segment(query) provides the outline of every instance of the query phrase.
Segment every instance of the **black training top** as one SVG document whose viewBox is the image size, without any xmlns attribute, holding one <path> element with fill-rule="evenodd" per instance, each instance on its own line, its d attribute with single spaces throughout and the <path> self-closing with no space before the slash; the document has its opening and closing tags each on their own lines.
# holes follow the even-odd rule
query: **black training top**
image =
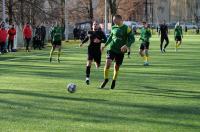
<svg viewBox="0 0 200 132">
<path fill-rule="evenodd" d="M 160 27 L 159 34 L 161 34 L 161 36 L 167 36 L 168 34 L 168 26 L 165 24 L 161 24 Z"/>
<path fill-rule="evenodd" d="M 86 37 L 82 42 L 83 44 L 87 42 L 89 39 L 90 41 L 89 48 L 99 48 L 100 50 L 101 43 L 105 43 L 107 40 L 106 36 L 103 31 L 99 30 L 95 31 L 88 31 L 88 35 Z M 95 42 L 96 40 L 100 40 L 100 42 L 99 43 Z"/>
</svg>

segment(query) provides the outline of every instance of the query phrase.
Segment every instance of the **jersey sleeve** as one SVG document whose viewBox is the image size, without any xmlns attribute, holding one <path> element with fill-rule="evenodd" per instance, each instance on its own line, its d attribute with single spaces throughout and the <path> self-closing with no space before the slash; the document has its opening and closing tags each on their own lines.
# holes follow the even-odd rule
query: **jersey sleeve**
<svg viewBox="0 0 200 132">
<path fill-rule="evenodd" d="M 105 44 L 106 47 L 110 42 L 111 44 L 113 33 L 112 35 L 112 31 L 111 29 L 111 33 L 108 38 Z"/>
<path fill-rule="evenodd" d="M 127 29 L 127 33 L 128 43 L 126 45 L 127 47 L 131 47 L 131 45 L 135 42 L 135 38 L 133 33 L 131 29 L 131 28 L 128 27 Z"/>
<path fill-rule="evenodd" d="M 100 42 L 105 43 L 106 43 L 107 39 L 107 38 L 104 32 L 102 32 L 102 41 Z"/>
</svg>

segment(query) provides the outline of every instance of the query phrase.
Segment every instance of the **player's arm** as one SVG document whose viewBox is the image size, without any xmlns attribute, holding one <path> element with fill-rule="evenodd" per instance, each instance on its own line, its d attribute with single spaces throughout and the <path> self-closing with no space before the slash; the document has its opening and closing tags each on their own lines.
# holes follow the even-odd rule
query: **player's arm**
<svg viewBox="0 0 200 132">
<path fill-rule="evenodd" d="M 158 35 L 160 36 L 161 32 L 161 24 L 160 27 L 158 31 Z"/>
<path fill-rule="evenodd" d="M 101 42 L 104 43 L 106 43 L 107 39 L 107 38 L 104 32 L 102 32 L 102 38 Z"/>
<path fill-rule="evenodd" d="M 129 49 L 128 48 L 132 47 L 131 46 L 135 41 L 135 39 L 134 34 L 133 34 L 131 29 L 129 27 L 127 30 L 127 40 L 128 38 L 127 42 L 128 41 L 126 45 L 125 43 L 125 45 L 121 47 L 121 51 L 124 52 L 125 52 Z"/>
<path fill-rule="evenodd" d="M 181 26 L 181 35 L 183 39 L 183 31 Z"/>
<path fill-rule="evenodd" d="M 80 47 L 84 44 L 89 41 L 89 31 L 88 34 L 81 43 L 80 46 Z"/>
<path fill-rule="evenodd" d="M 131 46 L 135 41 L 135 37 L 131 29 L 129 28 L 128 27 L 127 33 L 128 37 L 127 35 L 128 39 L 128 43 L 126 45 L 129 49 Z"/>
<path fill-rule="evenodd" d="M 105 44 L 105 48 L 112 40 L 112 33 L 111 33 L 107 40 Z"/>
<path fill-rule="evenodd" d="M 166 24 L 167 30 L 166 28 L 167 32 L 166 30 L 168 36 L 169 32 L 169 29 L 167 25 Z"/>
<path fill-rule="evenodd" d="M 101 47 L 101 51 L 102 53 L 104 49 L 112 40 L 112 34 L 113 36 L 112 31 L 106 42 L 104 46 Z"/>
</svg>

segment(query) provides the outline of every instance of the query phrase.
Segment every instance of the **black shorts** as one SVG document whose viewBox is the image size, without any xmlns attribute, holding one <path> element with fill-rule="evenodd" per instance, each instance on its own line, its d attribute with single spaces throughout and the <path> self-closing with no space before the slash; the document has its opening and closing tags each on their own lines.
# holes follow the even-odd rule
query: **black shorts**
<svg viewBox="0 0 200 132">
<path fill-rule="evenodd" d="M 52 44 L 54 46 L 61 46 L 61 41 L 53 41 Z"/>
<path fill-rule="evenodd" d="M 166 43 L 169 43 L 169 40 L 168 36 L 161 36 L 161 41 L 160 39 L 162 45 L 165 39 Z"/>
<path fill-rule="evenodd" d="M 182 37 L 180 36 L 176 36 L 175 39 L 177 41 L 182 41 Z"/>
<path fill-rule="evenodd" d="M 124 54 L 121 54 L 110 51 L 107 51 L 107 59 L 114 60 L 115 60 L 115 63 L 120 66 L 121 65 L 122 65 L 124 57 Z"/>
<path fill-rule="evenodd" d="M 88 60 L 92 60 L 93 62 L 93 59 L 96 63 L 100 65 L 101 63 L 101 53 L 100 49 L 101 48 L 97 49 L 88 48 Z"/>
<path fill-rule="evenodd" d="M 141 42 L 140 49 L 142 50 L 149 49 L 149 42 L 143 42 L 142 44 Z"/>
</svg>

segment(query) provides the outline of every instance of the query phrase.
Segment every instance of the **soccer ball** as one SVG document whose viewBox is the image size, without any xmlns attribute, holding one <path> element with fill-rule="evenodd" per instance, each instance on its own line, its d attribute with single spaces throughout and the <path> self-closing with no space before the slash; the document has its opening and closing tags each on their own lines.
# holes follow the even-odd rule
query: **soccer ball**
<svg viewBox="0 0 200 132">
<path fill-rule="evenodd" d="M 71 83 L 67 85 L 67 88 L 68 92 L 73 93 L 75 93 L 76 89 L 76 85 L 72 83 Z"/>
</svg>

